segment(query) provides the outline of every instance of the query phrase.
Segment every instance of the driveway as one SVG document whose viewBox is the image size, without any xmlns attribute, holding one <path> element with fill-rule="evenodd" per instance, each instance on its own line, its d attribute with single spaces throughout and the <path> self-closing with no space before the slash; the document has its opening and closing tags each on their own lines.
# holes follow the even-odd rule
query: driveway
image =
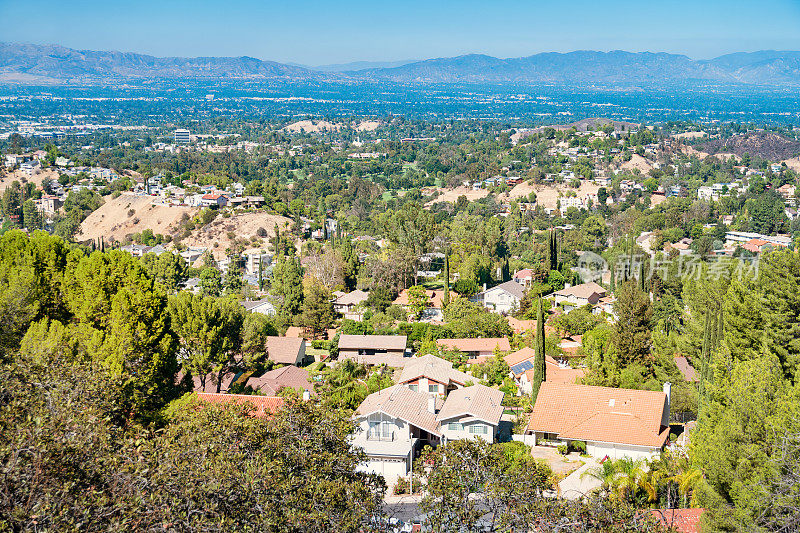
<svg viewBox="0 0 800 533">
<path fill-rule="evenodd" d="M 577 499 L 591 492 L 592 490 L 601 486 L 601 482 L 590 475 L 582 475 L 590 470 L 598 467 L 599 463 L 592 458 L 587 457 L 582 459 L 586 463 L 570 474 L 559 483 L 559 491 L 562 497 L 566 499 Z"/>
</svg>

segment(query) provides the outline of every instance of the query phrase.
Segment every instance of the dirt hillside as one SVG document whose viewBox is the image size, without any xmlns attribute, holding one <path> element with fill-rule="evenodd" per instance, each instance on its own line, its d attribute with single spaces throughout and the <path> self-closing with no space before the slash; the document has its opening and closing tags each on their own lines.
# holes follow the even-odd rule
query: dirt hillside
<svg viewBox="0 0 800 533">
<path fill-rule="evenodd" d="M 217 259 L 224 257 L 226 248 L 230 247 L 234 239 L 242 239 L 251 240 L 254 236 L 258 237 L 259 228 L 266 230 L 267 236 L 258 238 L 264 245 L 267 239 L 274 236 L 276 223 L 281 232 L 288 225 L 292 223 L 291 219 L 284 217 L 263 212 L 253 212 L 232 216 L 228 218 L 218 217 L 210 223 L 200 229 L 194 230 L 190 236 L 182 240 L 182 244 L 190 246 L 200 246 L 209 248 Z"/>
<path fill-rule="evenodd" d="M 84 220 L 80 227 L 80 234 L 75 237 L 79 240 L 98 239 L 101 235 L 108 241 L 112 240 L 123 241 L 127 235 L 137 233 L 149 228 L 155 233 L 168 234 L 175 230 L 184 214 L 191 216 L 196 213 L 197 209 L 188 207 L 174 207 L 152 204 L 153 197 L 128 194 L 123 194 L 113 200 L 110 195 L 104 198 L 105 202 L 101 207 Z"/>
</svg>

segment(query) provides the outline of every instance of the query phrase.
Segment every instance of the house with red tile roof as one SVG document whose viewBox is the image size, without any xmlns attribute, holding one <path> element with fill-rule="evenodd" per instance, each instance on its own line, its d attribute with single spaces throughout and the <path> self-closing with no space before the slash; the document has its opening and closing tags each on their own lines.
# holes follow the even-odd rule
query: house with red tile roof
<svg viewBox="0 0 800 533">
<path fill-rule="evenodd" d="M 249 404 L 254 408 L 249 414 L 254 417 L 268 417 L 280 410 L 283 406 L 284 402 L 283 398 L 277 397 L 254 395 L 230 394 L 204 393 L 198 393 L 197 396 L 202 402 L 225 405 L 244 405 Z"/>
<path fill-rule="evenodd" d="M 511 349 L 508 338 L 502 337 L 500 338 L 471 338 L 449 339 L 437 339 L 437 345 L 443 350 L 453 350 L 466 353 L 470 363 L 478 363 L 494 355 L 495 349 L 505 353 Z"/>
<path fill-rule="evenodd" d="M 530 416 L 526 434 L 535 435 L 537 441 L 564 443 L 579 441 L 585 442 L 587 453 L 597 458 L 649 458 L 661 452 L 669 436 L 669 408 L 668 384 L 665 385 L 665 392 L 625 389 L 569 384 L 558 384 L 545 381 L 541 386 L 534 408 Z"/>
<path fill-rule="evenodd" d="M 250 377 L 247 382 L 247 386 L 268 396 L 276 396 L 281 389 L 288 388 L 303 391 L 307 391 L 312 395 L 314 391 L 314 387 L 309 378 L 309 371 L 290 365 L 268 371 L 258 377 Z"/>
<path fill-rule="evenodd" d="M 651 512 L 666 528 L 677 533 L 700 533 L 702 516 L 705 510 L 701 508 L 684 508 L 682 509 L 652 509 Z"/>
</svg>

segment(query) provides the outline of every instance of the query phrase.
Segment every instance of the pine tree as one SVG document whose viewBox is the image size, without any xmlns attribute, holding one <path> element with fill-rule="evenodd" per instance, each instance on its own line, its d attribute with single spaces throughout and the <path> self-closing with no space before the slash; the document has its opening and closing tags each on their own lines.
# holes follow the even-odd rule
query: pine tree
<svg viewBox="0 0 800 533">
<path fill-rule="evenodd" d="M 544 315 L 541 298 L 540 296 L 538 304 L 536 330 L 534 368 L 534 374 L 532 384 L 532 389 L 531 396 L 533 405 L 535 405 L 541 385 L 546 379 L 545 347 L 544 328 Z"/>
</svg>

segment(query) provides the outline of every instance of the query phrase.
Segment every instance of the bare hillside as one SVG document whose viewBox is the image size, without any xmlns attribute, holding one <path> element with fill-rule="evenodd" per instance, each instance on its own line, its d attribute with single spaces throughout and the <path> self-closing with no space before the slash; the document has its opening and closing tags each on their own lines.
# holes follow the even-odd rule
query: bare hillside
<svg viewBox="0 0 800 533">
<path fill-rule="evenodd" d="M 127 236 L 150 228 L 154 233 L 171 234 L 177 227 L 184 214 L 191 216 L 196 213 L 197 209 L 188 207 L 175 207 L 153 204 L 151 196 L 141 196 L 130 194 L 122 194 L 116 200 L 106 196 L 104 205 L 87 217 L 80 226 L 80 234 L 75 237 L 79 240 L 97 239 L 102 236 L 108 241 L 123 241 Z"/>
<path fill-rule="evenodd" d="M 251 212 L 243 214 L 234 215 L 227 218 L 220 216 L 202 228 L 192 231 L 191 235 L 182 240 L 182 244 L 190 246 L 201 246 L 211 249 L 218 260 L 225 255 L 225 250 L 230 247 L 235 239 L 244 239 L 252 242 L 254 236 L 261 242 L 275 235 L 275 225 L 282 231 L 292 223 L 291 219 L 284 217 L 263 212 Z M 259 229 L 266 231 L 266 236 L 259 236 Z"/>
</svg>

